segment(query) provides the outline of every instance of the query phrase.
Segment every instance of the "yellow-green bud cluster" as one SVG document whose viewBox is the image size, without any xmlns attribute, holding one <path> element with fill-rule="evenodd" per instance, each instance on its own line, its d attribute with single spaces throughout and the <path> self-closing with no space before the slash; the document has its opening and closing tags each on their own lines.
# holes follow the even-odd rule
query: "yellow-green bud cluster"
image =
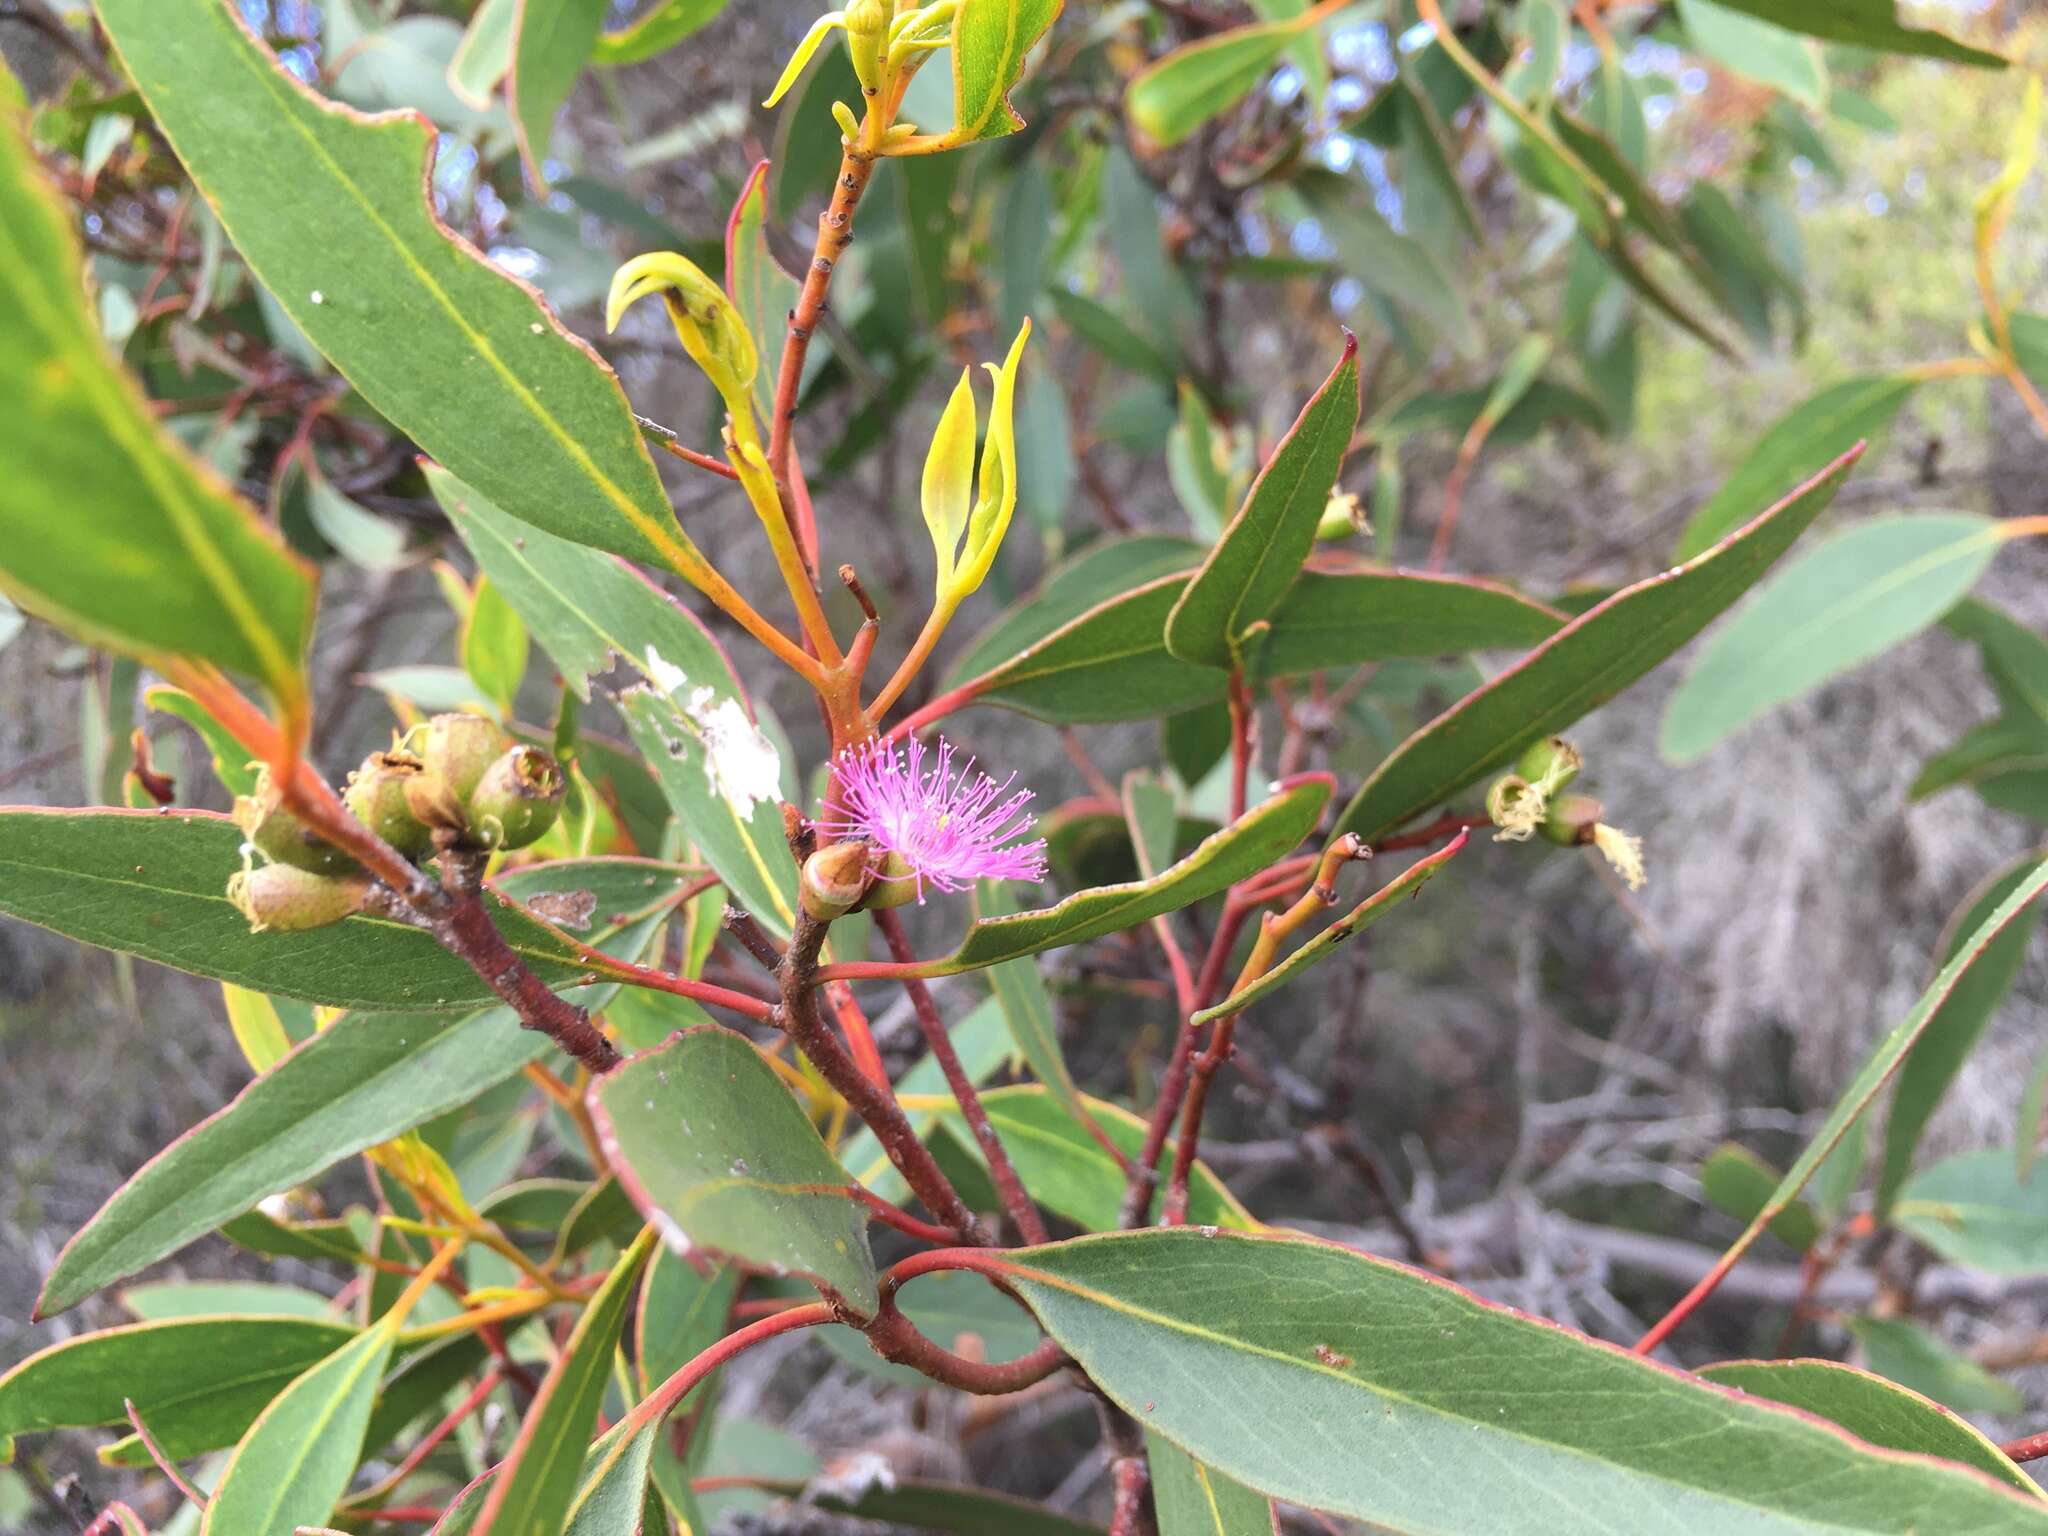
<svg viewBox="0 0 2048 1536">
<path fill-rule="evenodd" d="M 1578 776 L 1584 764 L 1579 752 L 1561 738 L 1548 737 L 1529 746 L 1513 771 L 1490 785 L 1487 800 L 1488 815 L 1499 829 L 1495 840 L 1524 841 L 1539 833 L 1545 840 L 1563 847 L 1590 847 L 1601 854 L 1632 891 L 1646 884 L 1641 840 L 1603 822 L 1602 802 L 1588 795 L 1558 793 Z"/>
<path fill-rule="evenodd" d="M 404 857 L 415 861 L 438 850 L 510 851 L 530 845 L 553 827 L 567 792 L 566 776 L 552 757 L 536 748 L 513 743 L 491 719 L 471 714 L 443 714 L 415 728 L 395 751 L 372 753 L 350 776 L 341 798 L 348 812 Z M 237 800 L 235 816 L 252 852 L 264 854 L 268 864 L 250 863 L 230 881 L 228 894 L 256 930 L 298 931 L 323 926 L 363 910 L 372 884 L 356 859 L 319 837 L 285 805 L 266 771 L 260 771 L 253 793 Z"/>
</svg>

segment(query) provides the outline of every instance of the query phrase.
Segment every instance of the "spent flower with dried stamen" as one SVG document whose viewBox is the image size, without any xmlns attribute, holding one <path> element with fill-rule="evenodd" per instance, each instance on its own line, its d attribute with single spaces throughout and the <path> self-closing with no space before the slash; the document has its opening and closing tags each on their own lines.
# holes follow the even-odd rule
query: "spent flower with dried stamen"
<svg viewBox="0 0 2048 1536">
<path fill-rule="evenodd" d="M 1015 776 L 999 781 L 977 769 L 972 757 L 956 766 L 954 747 L 940 738 L 935 755 L 913 737 L 905 750 L 874 739 L 843 751 L 834 763 L 836 793 L 815 825 L 831 838 L 865 840 L 880 852 L 878 885 L 910 883 L 921 902 L 927 885 L 948 893 L 963 891 L 980 879 L 1040 881 L 1046 877 L 1045 839 L 1023 840 L 1036 820 L 1027 808 L 1034 796 L 1027 790 L 1011 791 Z"/>
</svg>

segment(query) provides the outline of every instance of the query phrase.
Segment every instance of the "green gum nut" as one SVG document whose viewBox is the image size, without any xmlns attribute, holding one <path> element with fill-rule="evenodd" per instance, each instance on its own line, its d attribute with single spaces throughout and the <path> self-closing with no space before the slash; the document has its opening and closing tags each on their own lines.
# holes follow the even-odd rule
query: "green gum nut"
<svg viewBox="0 0 2048 1536">
<path fill-rule="evenodd" d="M 236 873 L 228 883 L 227 896 L 249 922 L 252 931 L 302 932 L 330 925 L 361 911 L 371 886 L 366 874 L 334 876 L 317 874 L 279 862 Z"/>
<path fill-rule="evenodd" d="M 1593 842 L 1595 829 L 1600 823 L 1604 809 L 1600 801 L 1583 793 L 1559 796 L 1549 810 L 1539 829 L 1545 839 L 1560 846 L 1579 846 Z"/>
<path fill-rule="evenodd" d="M 259 769 L 254 794 L 237 797 L 233 816 L 249 844 L 276 863 L 315 874 L 341 874 L 358 868 L 354 859 L 317 836 L 303 821 L 282 805 L 281 798 L 266 769 Z"/>
<path fill-rule="evenodd" d="M 506 748 L 506 738 L 497 725 L 483 716 L 471 714 L 444 714 L 433 717 L 408 738 L 426 773 L 440 779 L 458 801 L 467 801 L 487 770 Z"/>
<path fill-rule="evenodd" d="M 350 777 L 343 796 L 346 807 L 365 826 L 408 859 L 417 859 L 431 847 L 431 828 L 412 811 L 407 798 L 407 783 L 424 772 L 420 759 L 407 752 L 372 753 Z"/>
<path fill-rule="evenodd" d="M 1524 780 L 1549 792 L 1562 788 L 1577 777 L 1584 764 L 1579 752 L 1561 737 L 1552 736 L 1540 739 L 1526 748 L 1517 764 L 1516 773 Z"/>
<path fill-rule="evenodd" d="M 467 822 L 476 841 L 486 848 L 517 849 L 528 845 L 546 833 L 557 820 L 567 789 L 566 777 L 555 760 L 535 747 L 518 745 L 491 762 L 469 798 Z"/>
</svg>

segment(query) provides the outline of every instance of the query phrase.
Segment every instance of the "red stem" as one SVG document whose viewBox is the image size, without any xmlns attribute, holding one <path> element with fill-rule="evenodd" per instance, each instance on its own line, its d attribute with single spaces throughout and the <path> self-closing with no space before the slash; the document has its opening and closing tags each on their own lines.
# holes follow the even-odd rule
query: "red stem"
<svg viewBox="0 0 2048 1536">
<path fill-rule="evenodd" d="M 1247 784 L 1251 760 L 1251 739 L 1254 705 L 1252 697 L 1240 671 L 1232 670 L 1228 685 L 1228 704 L 1231 726 L 1232 775 L 1230 805 L 1230 821 L 1234 823 L 1243 817 L 1247 802 Z"/>
<path fill-rule="evenodd" d="M 985 1159 L 1005 1207 L 1028 1244 L 1037 1245 L 1049 1240 L 1042 1217 L 1025 1189 L 957 1053 L 929 991 L 922 979 L 908 976 L 902 981 L 924 1036 Z M 876 923 L 898 964 L 915 964 L 917 958 L 897 913 L 886 909 L 875 913 Z"/>
<path fill-rule="evenodd" d="M 2021 1463 L 2048 1457 L 2048 1431 L 2015 1440 L 1999 1447 L 2008 1460 Z"/>
</svg>

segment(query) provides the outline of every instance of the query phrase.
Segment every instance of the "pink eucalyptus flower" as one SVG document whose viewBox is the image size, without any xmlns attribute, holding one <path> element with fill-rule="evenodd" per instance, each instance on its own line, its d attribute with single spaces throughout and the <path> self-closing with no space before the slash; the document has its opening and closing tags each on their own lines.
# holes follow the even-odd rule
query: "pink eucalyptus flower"
<svg viewBox="0 0 2048 1536">
<path fill-rule="evenodd" d="M 976 770 L 972 757 L 955 769 L 953 747 L 942 739 L 932 762 L 923 743 L 912 737 L 906 753 L 876 739 L 845 750 L 834 763 L 838 795 L 815 825 L 833 838 L 862 838 L 899 857 L 914 879 L 922 902 L 926 884 L 948 893 L 963 891 L 979 878 L 1042 881 L 1047 874 L 1044 838 L 1018 843 L 1036 819 L 1025 809 L 1034 796 L 1029 790 L 1007 794 L 1015 776 L 1000 782 Z"/>
</svg>

